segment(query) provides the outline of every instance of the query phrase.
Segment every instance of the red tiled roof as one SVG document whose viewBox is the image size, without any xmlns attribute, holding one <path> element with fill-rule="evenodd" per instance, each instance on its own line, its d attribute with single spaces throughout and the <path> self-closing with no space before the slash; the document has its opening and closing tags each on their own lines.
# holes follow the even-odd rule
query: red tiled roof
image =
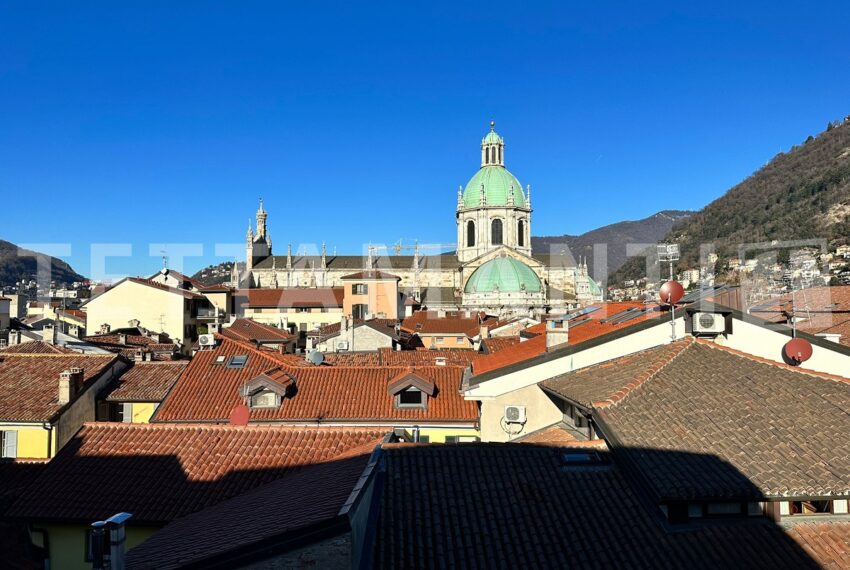
<svg viewBox="0 0 850 570">
<path fill-rule="evenodd" d="M 252 308 L 269 307 L 300 307 L 331 308 L 342 307 L 344 294 L 342 286 L 334 288 L 292 288 L 270 289 L 247 289 L 248 306 Z"/>
<path fill-rule="evenodd" d="M 624 302 L 592 304 L 599 309 L 577 318 L 570 322 L 569 339 L 565 346 L 573 346 L 611 333 L 660 316 L 658 312 L 652 311 L 622 323 L 600 322 L 607 318 L 630 309 L 647 307 L 644 303 Z M 473 362 L 473 373 L 477 375 L 531 359 L 546 352 L 546 322 L 533 326 L 523 331 L 524 335 L 537 334 L 534 338 L 504 349 L 492 354 L 483 355 Z"/>
<path fill-rule="evenodd" d="M 374 319 L 364 320 L 356 319 L 352 321 L 354 327 L 367 326 L 378 332 L 396 338 L 396 333 L 395 328 L 397 321 L 393 319 Z M 341 328 L 341 323 L 337 322 L 329 324 L 307 333 L 307 335 L 316 339 L 315 343 L 321 343 L 338 335 Z"/>
<path fill-rule="evenodd" d="M 540 445 L 479 443 L 454 445 L 384 446 L 385 486 L 381 498 L 372 565 L 376 570 L 418 568 L 501 568 L 509 561 L 518 561 L 522 568 L 559 568 L 576 566 L 587 569 L 627 568 L 631 569 L 682 568 L 705 570 L 748 568 L 794 569 L 844 568 L 850 548 L 850 523 L 819 523 L 817 528 L 783 528 L 767 520 L 715 520 L 710 523 L 674 528 L 659 522 L 657 506 L 648 506 L 617 465 L 595 469 L 565 467 L 562 450 Z M 427 493 L 411 491 L 426 488 Z"/>
<path fill-rule="evenodd" d="M 356 280 L 354 279 L 363 280 L 401 280 L 399 276 L 376 270 L 367 270 L 344 276 L 340 279 L 347 280 Z"/>
<path fill-rule="evenodd" d="M 190 564 L 202 565 L 236 550 L 250 548 L 258 543 L 273 540 L 280 543 L 297 530 L 335 521 L 368 463 L 371 448 L 361 448 L 363 453 L 306 467 L 273 482 L 173 522 L 127 553 L 127 566 L 129 570 L 144 569 L 170 570 L 184 567 Z"/>
<path fill-rule="evenodd" d="M 161 402 L 190 362 L 185 361 L 151 362 L 136 362 L 106 389 L 105 395 L 100 397 L 108 401 L 121 402 Z"/>
<path fill-rule="evenodd" d="M 134 524 L 160 525 L 219 503 L 293 473 L 295 469 L 344 457 L 351 452 L 359 454 L 381 442 L 386 432 L 377 429 L 335 428 L 302 428 L 275 426 L 248 426 L 87 423 L 48 465 L 42 474 L 13 505 L 5 515 L 39 521 L 92 522 L 122 511 L 132 512 Z"/>
<path fill-rule="evenodd" d="M 491 354 L 513 346 L 521 342 L 520 336 L 514 336 L 512 337 L 493 337 L 482 340 L 482 344 L 485 354 Z"/>
<path fill-rule="evenodd" d="M 381 364 L 380 356 L 378 352 L 371 351 L 369 352 L 356 352 L 324 353 L 324 360 L 322 366 L 377 366 Z M 286 354 L 276 354 L 275 358 L 282 363 L 289 367 L 298 367 L 311 368 L 315 366 L 302 355 Z"/>
<path fill-rule="evenodd" d="M 379 349 L 381 363 L 386 366 L 435 365 L 438 359 L 444 360 L 447 365 L 461 366 L 466 367 L 476 358 L 480 355 L 477 351 L 466 349 L 433 350 L 429 349 L 413 350 L 394 350 L 388 347 Z"/>
<path fill-rule="evenodd" d="M 334 421 L 357 422 L 392 421 L 477 421 L 478 415 L 476 403 L 464 400 L 459 390 L 463 369 L 456 367 L 445 366 L 417 367 L 417 373 L 428 378 L 436 384 L 438 391 L 434 398 L 429 399 L 427 409 L 395 409 L 393 399 L 387 392 L 388 381 L 408 367 L 381 367 L 316 366 L 310 367 L 293 367 L 286 371 L 297 379 L 295 396 L 285 398 L 278 409 L 251 409 L 251 421 Z M 273 355 L 248 348 L 242 344 L 224 339 L 216 349 L 197 353 L 186 371 L 157 412 L 155 421 L 226 421 L 232 408 L 243 401 L 240 391 L 243 384 L 263 373 L 281 366 L 281 361 Z M 244 368 L 234 369 L 215 363 L 217 356 L 248 355 Z"/>
<path fill-rule="evenodd" d="M 87 318 L 87 314 L 83 311 L 75 309 L 61 309 L 57 311 L 60 315 L 62 315 L 73 318 L 84 323 L 86 322 Z"/>
<path fill-rule="evenodd" d="M 228 327 L 221 329 L 221 335 L 235 340 L 239 340 L 251 342 L 269 342 L 286 343 L 295 339 L 295 336 L 281 329 L 246 318 L 238 318 Z"/>
<path fill-rule="evenodd" d="M 71 368 L 84 368 L 83 389 L 92 383 L 97 376 L 108 368 L 118 357 L 111 355 L 102 356 L 98 355 L 67 354 L 16 354 L 3 353 L 0 357 L 0 420 L 28 422 L 52 420 L 65 406 L 58 404 L 58 389 L 60 373 Z"/>
<path fill-rule="evenodd" d="M 440 317 L 438 311 L 420 311 L 404 319 L 401 324 L 401 328 L 411 333 L 424 334 L 462 334 L 472 338 L 480 334 L 480 326 L 497 322 L 497 318 L 474 314 L 467 316 L 461 312 L 447 312 L 445 317 Z"/>
<path fill-rule="evenodd" d="M 40 340 L 36 341 L 25 342 L 0 349 L 0 354 L 79 354 L 78 352 L 58 345 L 52 344 Z"/>
</svg>

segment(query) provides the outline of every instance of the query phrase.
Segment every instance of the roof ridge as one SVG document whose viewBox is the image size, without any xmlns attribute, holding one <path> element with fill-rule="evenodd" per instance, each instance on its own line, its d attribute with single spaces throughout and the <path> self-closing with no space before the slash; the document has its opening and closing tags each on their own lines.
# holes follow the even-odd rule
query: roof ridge
<svg viewBox="0 0 850 570">
<path fill-rule="evenodd" d="M 139 430 L 185 430 L 196 429 L 228 431 L 234 430 L 276 430 L 299 431 L 322 433 L 329 431 L 349 431 L 353 430 L 366 432 L 381 431 L 381 428 L 362 426 L 313 426 L 278 424 L 273 425 L 253 424 L 242 426 L 228 424 L 197 422 L 182 422 L 178 423 L 164 422 L 136 423 L 93 421 L 83 422 L 83 428 Z"/>
<path fill-rule="evenodd" d="M 624 387 L 611 396 L 603 400 L 595 401 L 591 404 L 595 408 L 604 408 L 616 405 L 634 391 L 644 385 L 689 348 L 695 344 L 695 337 L 687 337 L 681 341 L 674 341 L 666 345 L 658 346 L 659 350 L 670 347 L 678 342 L 682 345 L 671 355 L 649 367 Z M 634 355 L 627 355 L 621 358 L 629 357 Z"/>
<path fill-rule="evenodd" d="M 725 352 L 738 357 L 768 365 L 793 372 L 804 374 L 818 378 L 850 384 L 850 378 L 834 374 L 807 369 L 747 353 L 743 351 L 702 339 L 697 339 L 696 342 L 701 345 Z"/>
</svg>

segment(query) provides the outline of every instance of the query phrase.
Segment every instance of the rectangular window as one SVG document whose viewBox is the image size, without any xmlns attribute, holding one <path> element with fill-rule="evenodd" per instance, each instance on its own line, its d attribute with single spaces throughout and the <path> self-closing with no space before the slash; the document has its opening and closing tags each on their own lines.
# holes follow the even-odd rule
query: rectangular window
<svg viewBox="0 0 850 570">
<path fill-rule="evenodd" d="M 240 369 L 244 367 L 247 361 L 248 357 L 247 355 L 234 355 L 236 356 L 231 356 L 227 364 L 227 368 Z"/>
<path fill-rule="evenodd" d="M 444 344 L 444 338 L 442 337 L 436 337 L 435 340 L 436 344 L 440 344 L 440 345 Z"/>
<path fill-rule="evenodd" d="M 742 507 L 741 503 L 709 503 L 707 506 L 707 514 L 711 516 L 719 516 L 740 515 L 742 511 Z"/>
<path fill-rule="evenodd" d="M 2 431 L 0 434 L 0 451 L 3 458 L 17 458 L 17 431 Z"/>
<path fill-rule="evenodd" d="M 790 516 L 802 516 L 828 514 L 832 513 L 832 501 L 826 500 L 811 500 L 807 501 L 793 501 L 789 503 L 790 511 Z"/>
<path fill-rule="evenodd" d="M 358 283 L 352 285 L 352 294 L 357 295 L 363 295 L 368 294 L 368 285 L 364 283 Z"/>
<path fill-rule="evenodd" d="M 352 317 L 355 319 L 365 319 L 369 312 L 369 308 L 368 304 L 352 304 Z"/>
<path fill-rule="evenodd" d="M 445 443 L 448 444 L 454 444 L 458 443 L 458 436 L 446 436 L 445 439 Z"/>
<path fill-rule="evenodd" d="M 456 340 L 456 344 L 463 344 L 464 342 L 464 341 L 463 337 L 457 337 Z"/>
<path fill-rule="evenodd" d="M 398 407 L 425 407 L 425 394 L 416 388 L 407 388 L 399 393 L 397 396 L 397 403 Z"/>
</svg>

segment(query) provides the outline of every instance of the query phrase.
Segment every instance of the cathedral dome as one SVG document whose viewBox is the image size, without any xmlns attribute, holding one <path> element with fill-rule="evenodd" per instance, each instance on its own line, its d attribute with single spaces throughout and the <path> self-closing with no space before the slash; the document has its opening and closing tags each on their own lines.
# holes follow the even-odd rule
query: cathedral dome
<svg viewBox="0 0 850 570">
<path fill-rule="evenodd" d="M 534 271 L 526 264 L 512 257 L 504 256 L 487 261 L 476 269 L 468 280 L 464 289 L 465 293 L 520 292 L 539 293 L 542 288 L 540 279 Z"/>
<path fill-rule="evenodd" d="M 465 207 L 472 208 L 480 205 L 481 186 L 484 185 L 485 205 L 492 206 L 507 206 L 511 189 L 513 186 L 514 194 L 514 206 L 525 207 L 526 202 L 522 187 L 518 179 L 503 166 L 495 165 L 488 165 L 480 168 L 467 184 L 463 193 L 463 202 Z"/>
</svg>

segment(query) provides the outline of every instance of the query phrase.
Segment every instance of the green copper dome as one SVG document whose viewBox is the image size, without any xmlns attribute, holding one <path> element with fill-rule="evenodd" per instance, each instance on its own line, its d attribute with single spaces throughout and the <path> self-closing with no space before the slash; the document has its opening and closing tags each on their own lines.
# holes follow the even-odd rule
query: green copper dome
<svg viewBox="0 0 850 570">
<path fill-rule="evenodd" d="M 468 182 L 463 193 L 463 202 L 465 207 L 470 208 L 478 206 L 480 202 L 481 185 L 484 185 L 486 205 L 495 206 L 507 206 L 509 194 L 512 186 L 514 190 L 514 206 L 525 207 L 526 202 L 522 187 L 518 179 L 502 166 L 494 165 L 488 165 L 481 168 Z"/>
<path fill-rule="evenodd" d="M 468 293 L 518 292 L 540 293 L 541 289 L 541 282 L 535 272 L 527 265 L 511 257 L 506 256 L 493 259 L 483 264 L 475 270 L 467 282 L 464 291 Z"/>
<path fill-rule="evenodd" d="M 503 144 L 503 140 L 501 136 L 498 135 L 495 131 L 491 130 L 482 140 L 482 144 Z"/>
</svg>

